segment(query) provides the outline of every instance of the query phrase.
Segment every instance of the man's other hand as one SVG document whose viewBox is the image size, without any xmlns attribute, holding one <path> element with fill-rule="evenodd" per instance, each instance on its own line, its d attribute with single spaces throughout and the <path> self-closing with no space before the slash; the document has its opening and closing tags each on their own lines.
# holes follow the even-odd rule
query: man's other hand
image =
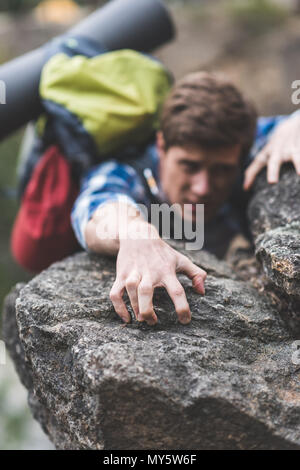
<svg viewBox="0 0 300 470">
<path fill-rule="evenodd" d="M 269 184 L 278 183 L 281 165 L 286 162 L 292 162 L 298 175 L 300 175 L 300 116 L 297 114 L 280 123 L 273 133 L 265 147 L 259 152 L 252 163 L 250 164 L 245 173 L 244 184 L 243 183 L 244 190 L 249 190 L 253 183 L 258 173 L 267 165 L 267 180 Z"/>
<path fill-rule="evenodd" d="M 131 318 L 123 299 L 125 288 L 128 294 L 137 321 L 146 321 L 149 326 L 157 323 L 157 317 L 153 307 L 153 295 L 155 287 L 165 287 L 174 304 L 179 321 L 183 324 L 191 322 L 191 313 L 184 289 L 175 273 L 184 273 L 191 279 L 196 292 L 205 295 L 204 283 L 207 273 L 194 264 L 185 256 L 175 250 L 160 238 L 154 226 L 140 220 L 132 220 L 130 227 L 130 233 L 141 235 L 120 240 L 120 246 L 117 259 L 117 276 L 110 293 L 110 297 L 116 312 L 126 323 L 130 322 Z M 148 236 L 142 236 L 146 229 Z"/>
</svg>

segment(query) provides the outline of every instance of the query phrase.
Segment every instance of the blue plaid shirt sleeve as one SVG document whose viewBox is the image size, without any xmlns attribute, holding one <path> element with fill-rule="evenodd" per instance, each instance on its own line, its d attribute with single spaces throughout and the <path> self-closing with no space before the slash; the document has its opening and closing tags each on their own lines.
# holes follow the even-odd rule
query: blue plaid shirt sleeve
<svg viewBox="0 0 300 470">
<path fill-rule="evenodd" d="M 140 210 L 137 201 L 141 203 L 146 203 L 144 188 L 134 168 L 129 165 L 121 163 L 115 160 L 109 160 L 98 165 L 90 169 L 83 179 L 81 185 L 80 193 L 75 202 L 72 210 L 71 217 L 72 227 L 79 242 L 84 249 L 88 251 L 84 235 L 86 226 L 95 211 L 99 206 L 116 201 L 125 202 Z"/>
<path fill-rule="evenodd" d="M 300 115 L 300 109 L 289 115 L 282 115 L 267 117 L 259 117 L 257 121 L 256 137 L 247 160 L 247 165 L 251 163 L 251 161 L 255 158 L 257 154 L 266 144 L 271 136 L 273 132 L 280 123 L 296 115 Z"/>
</svg>

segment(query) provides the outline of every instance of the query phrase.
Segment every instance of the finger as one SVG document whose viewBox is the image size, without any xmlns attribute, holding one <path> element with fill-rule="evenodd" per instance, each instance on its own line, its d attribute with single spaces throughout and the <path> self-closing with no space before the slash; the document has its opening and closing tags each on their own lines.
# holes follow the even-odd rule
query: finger
<svg viewBox="0 0 300 470">
<path fill-rule="evenodd" d="M 163 281 L 163 283 L 166 288 L 168 293 L 174 304 L 177 315 L 179 320 L 182 324 L 186 324 L 190 323 L 191 319 L 191 313 L 184 289 L 180 282 L 178 280 L 176 276 L 170 276 Z"/>
<path fill-rule="evenodd" d="M 283 160 L 280 153 L 277 150 L 276 153 L 273 153 L 270 158 L 268 162 L 267 169 L 267 180 L 269 184 L 273 184 L 278 182 L 279 178 L 281 164 L 283 163 Z"/>
<path fill-rule="evenodd" d="M 207 276 L 207 273 L 199 267 L 193 263 L 185 256 L 179 254 L 179 259 L 178 266 L 175 272 L 181 272 L 187 275 L 191 279 L 193 284 L 193 288 L 199 293 L 204 295 L 205 293 L 204 282 Z"/>
<path fill-rule="evenodd" d="M 249 166 L 245 172 L 244 182 L 243 186 L 244 190 L 249 190 L 250 188 L 253 184 L 256 177 L 262 169 L 266 166 L 268 159 L 268 154 L 267 150 L 264 150 L 257 154 L 257 155 L 254 160 Z"/>
<path fill-rule="evenodd" d="M 292 156 L 292 160 L 296 171 L 299 176 L 300 174 L 300 153 L 298 152 L 293 152 Z"/>
<path fill-rule="evenodd" d="M 131 321 L 131 317 L 123 300 L 124 286 L 123 288 L 121 284 L 116 281 L 113 286 L 110 292 L 110 298 L 113 304 L 115 310 L 117 314 L 121 317 L 124 322 L 128 323 Z"/>
<path fill-rule="evenodd" d="M 140 277 L 136 274 L 135 275 L 134 273 L 130 275 L 125 284 L 129 299 L 136 318 L 138 321 L 139 310 L 137 289 L 140 281 Z"/>
<path fill-rule="evenodd" d="M 154 325 L 157 321 L 157 317 L 154 311 L 153 306 L 153 296 L 154 288 L 152 283 L 150 279 L 143 278 L 140 283 L 138 287 L 138 306 L 139 310 L 138 321 L 146 321 L 148 325 Z"/>
</svg>

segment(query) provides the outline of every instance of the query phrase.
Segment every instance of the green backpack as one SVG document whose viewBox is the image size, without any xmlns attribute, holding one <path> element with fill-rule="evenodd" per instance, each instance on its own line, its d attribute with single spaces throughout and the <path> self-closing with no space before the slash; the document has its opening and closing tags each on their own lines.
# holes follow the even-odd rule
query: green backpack
<svg viewBox="0 0 300 470">
<path fill-rule="evenodd" d="M 147 55 L 129 49 L 108 51 L 92 41 L 85 38 L 76 37 L 58 38 L 51 42 L 48 48 L 48 60 L 43 68 L 40 81 L 40 95 L 45 111 L 37 121 L 30 126 L 20 153 L 18 170 L 19 180 L 19 196 L 23 194 L 35 167 L 44 152 L 52 145 L 56 145 L 69 163 L 75 180 L 79 180 L 84 171 L 95 164 L 109 158 L 133 158 L 140 156 L 140 148 L 146 145 L 158 129 L 160 112 L 164 101 L 172 85 L 172 77 L 166 68 L 158 61 Z"/>
<path fill-rule="evenodd" d="M 107 155 L 129 145 L 138 145 L 146 141 L 158 127 L 160 110 L 171 84 L 170 75 L 160 63 L 147 56 L 132 50 L 118 50 L 112 52 L 104 53 L 91 58 L 80 55 L 70 57 L 63 53 L 57 54 L 48 61 L 42 72 L 40 86 L 40 95 L 49 111 L 52 112 L 53 107 L 49 107 L 49 103 L 57 105 L 60 109 L 59 117 L 65 110 L 65 121 L 72 115 L 78 118 L 78 121 L 95 142 L 99 156 Z"/>
</svg>

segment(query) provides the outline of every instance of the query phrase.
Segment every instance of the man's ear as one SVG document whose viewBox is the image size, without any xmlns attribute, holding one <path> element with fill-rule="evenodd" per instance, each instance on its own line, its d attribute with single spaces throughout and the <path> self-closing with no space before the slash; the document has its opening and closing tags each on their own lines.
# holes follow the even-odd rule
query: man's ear
<svg viewBox="0 0 300 470">
<path fill-rule="evenodd" d="M 158 153 L 161 159 L 162 158 L 164 157 L 166 152 L 165 149 L 165 141 L 163 135 L 161 131 L 157 131 L 156 136 L 156 145 Z"/>
</svg>

